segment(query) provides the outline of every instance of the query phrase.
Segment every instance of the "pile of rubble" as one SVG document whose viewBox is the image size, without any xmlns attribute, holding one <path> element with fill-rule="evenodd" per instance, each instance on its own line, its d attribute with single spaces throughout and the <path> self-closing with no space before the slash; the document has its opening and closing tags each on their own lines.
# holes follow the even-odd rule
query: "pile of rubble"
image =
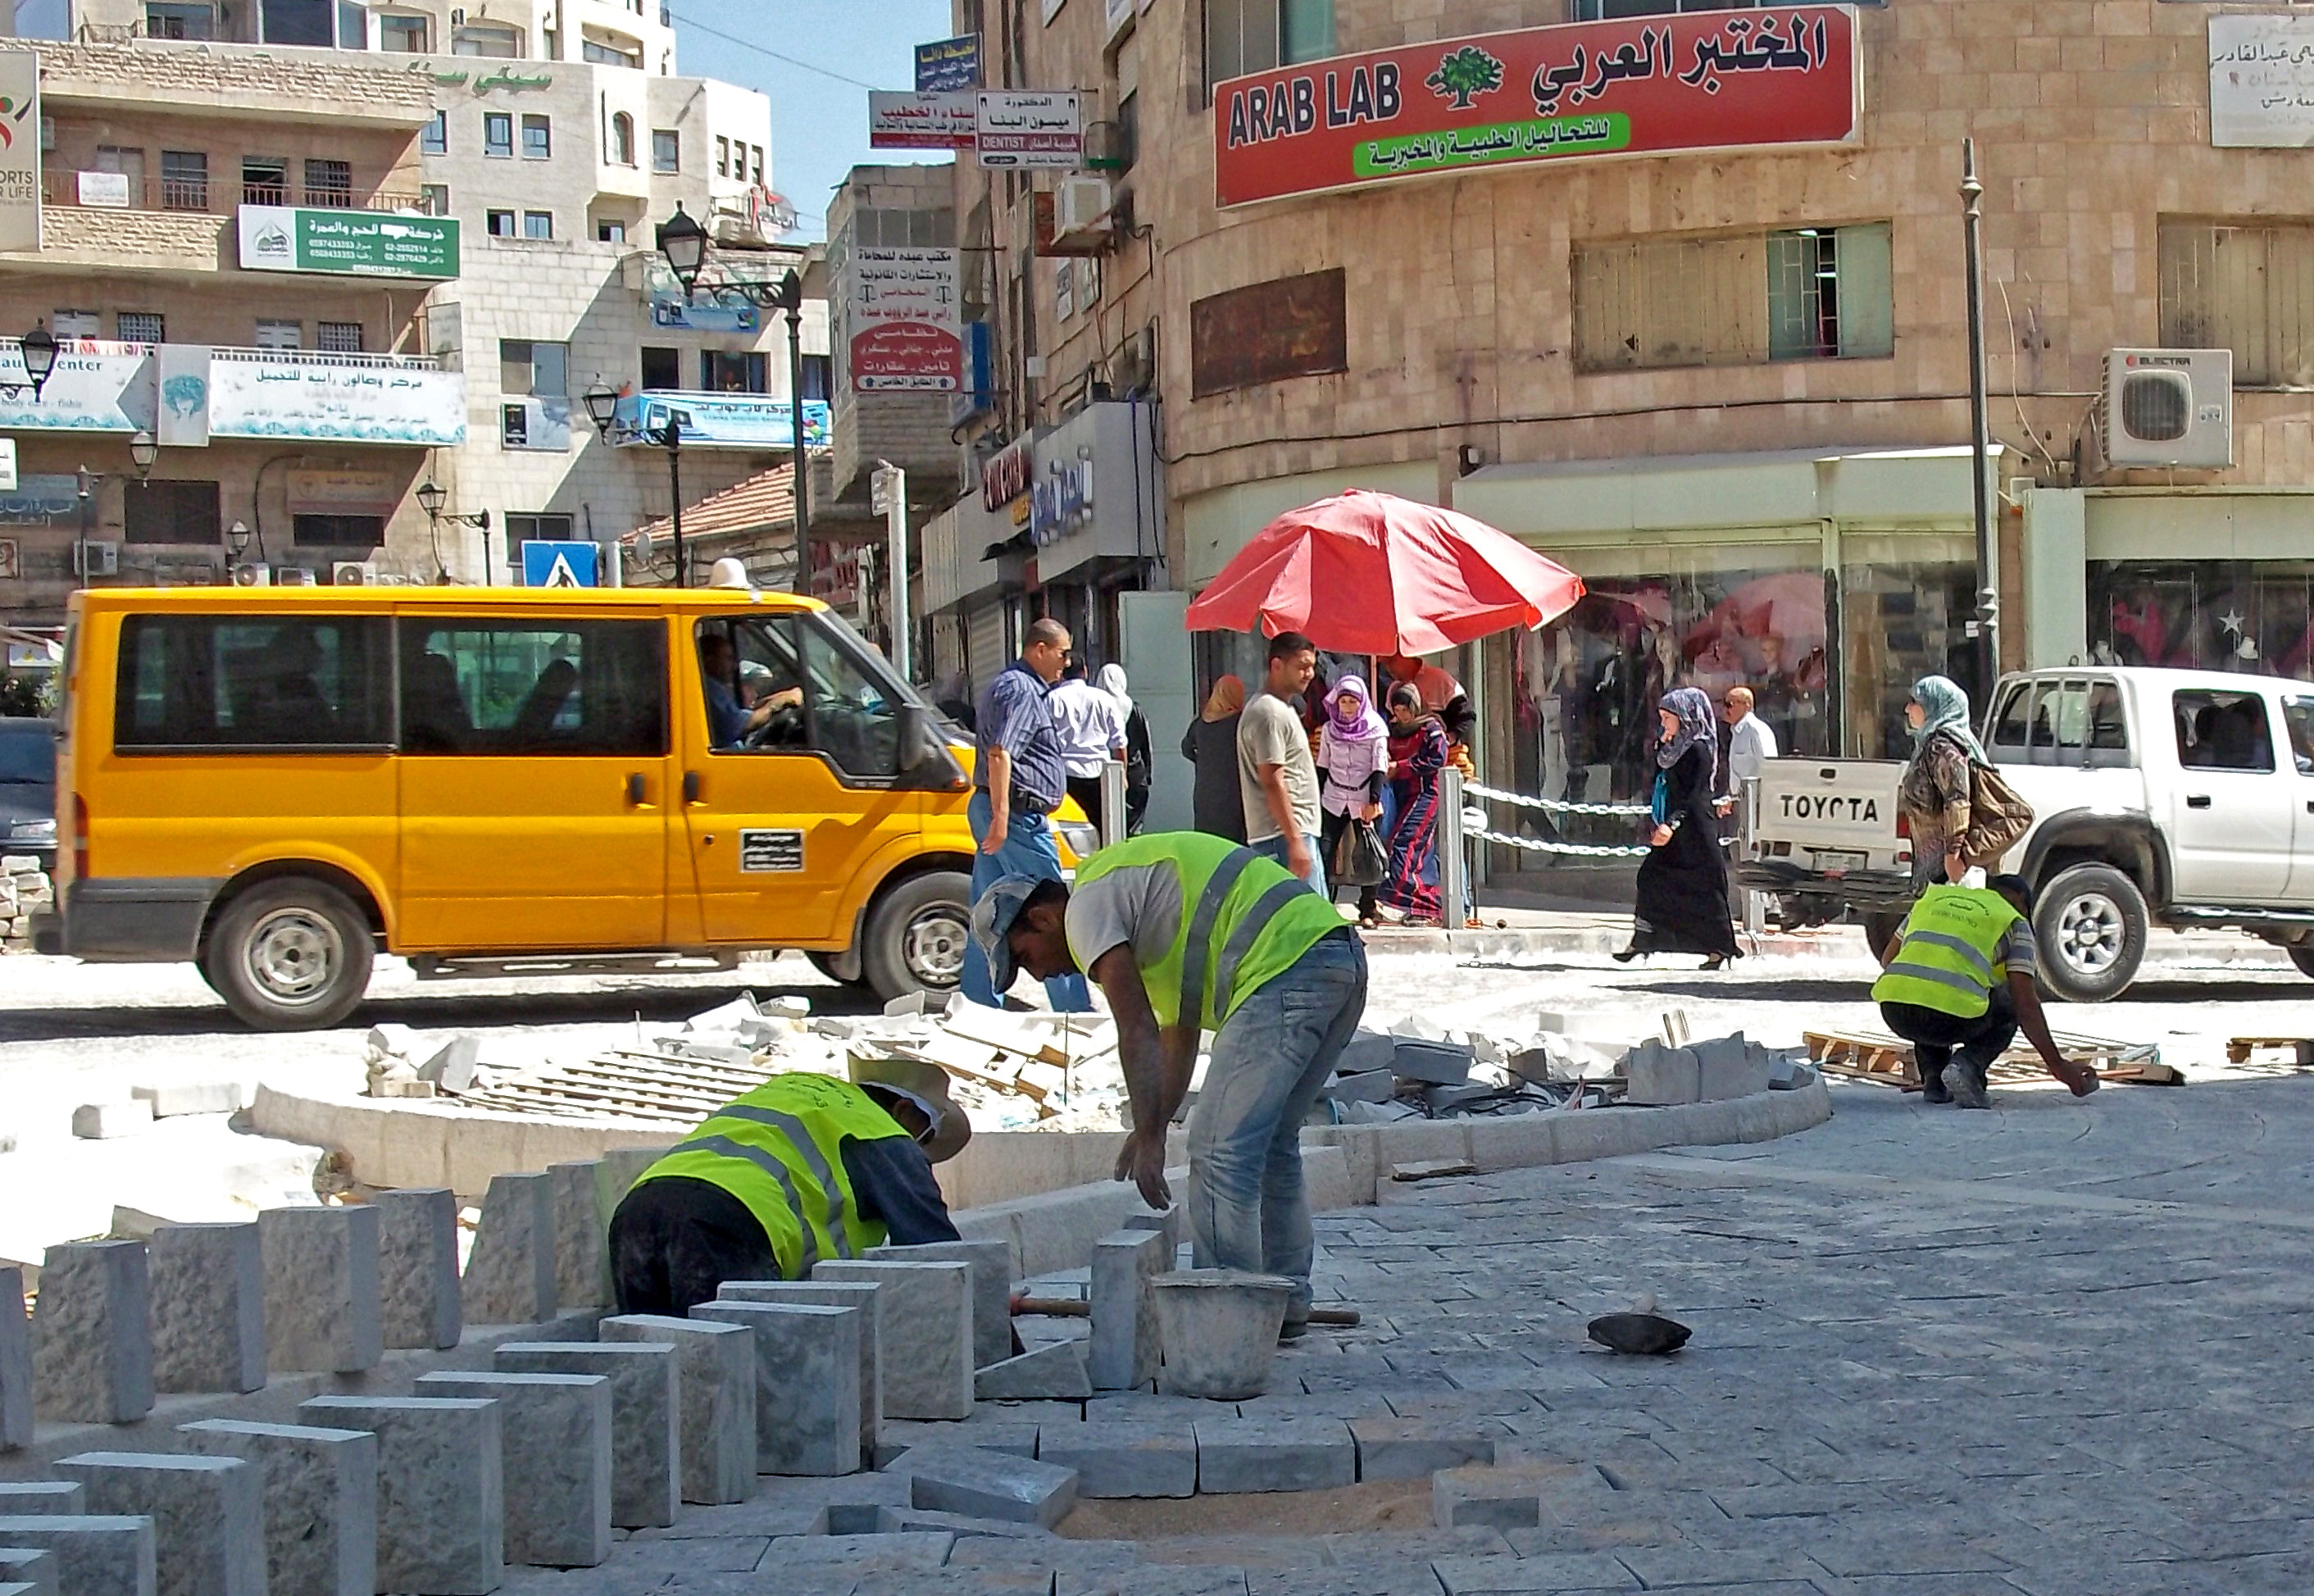
<svg viewBox="0 0 2314 1596">
<path fill-rule="evenodd" d="M 54 886 L 37 857 L 26 855 L 0 856 L 0 951 L 19 952 L 31 950 L 31 916 L 49 908 L 54 902 Z"/>
</svg>

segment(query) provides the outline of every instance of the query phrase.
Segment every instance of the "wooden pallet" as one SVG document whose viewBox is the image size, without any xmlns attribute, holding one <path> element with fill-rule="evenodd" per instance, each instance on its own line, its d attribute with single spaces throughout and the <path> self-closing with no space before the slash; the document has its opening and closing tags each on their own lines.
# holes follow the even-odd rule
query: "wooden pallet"
<svg viewBox="0 0 2314 1596">
<path fill-rule="evenodd" d="M 1862 1028 L 1850 1031 L 1810 1031 L 1803 1034 L 1811 1059 L 1823 1072 L 1916 1091 L 1920 1086 L 1910 1044 L 1884 1030 Z M 2156 1044 L 2133 1045 L 2062 1033 L 2051 1033 L 2067 1061 L 2092 1067 L 2102 1080 L 2118 1083 L 2182 1084 L 2184 1072 L 2160 1062 Z M 1996 1061 L 1987 1076 L 1993 1081 L 2017 1082 L 2047 1079 L 2045 1068 L 2029 1045 L 2018 1044 Z"/>
<path fill-rule="evenodd" d="M 2288 1037 L 2266 1037 L 2236 1036 L 2229 1039 L 2226 1052 L 2230 1062 L 2237 1064 L 2248 1063 L 2254 1051 L 2271 1049 L 2288 1049 L 2292 1051 L 2295 1063 L 2301 1066 L 2314 1066 L 2314 1039 Z"/>
</svg>

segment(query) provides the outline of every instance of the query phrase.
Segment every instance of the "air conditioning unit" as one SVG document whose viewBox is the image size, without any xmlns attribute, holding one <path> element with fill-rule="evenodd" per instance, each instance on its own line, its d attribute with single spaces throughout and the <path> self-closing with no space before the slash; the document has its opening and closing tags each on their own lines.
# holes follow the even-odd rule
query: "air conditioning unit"
<svg viewBox="0 0 2314 1596">
<path fill-rule="evenodd" d="M 316 574 L 312 569 L 292 566 L 274 568 L 273 585 L 282 586 L 316 586 Z"/>
<path fill-rule="evenodd" d="M 2227 349 L 2174 350 L 2113 349 L 2105 356 L 2105 381 L 2099 408 L 2106 463 L 2116 467 L 2171 467 L 2220 470 L 2233 464 L 2231 429 L 2232 352 Z"/>
<path fill-rule="evenodd" d="M 241 563 L 232 566 L 230 572 L 230 585 L 243 588 L 271 586 L 274 575 L 269 567 L 253 563 Z"/>
<path fill-rule="evenodd" d="M 373 586 L 380 585 L 378 566 L 373 561 L 334 561 L 331 568 L 331 585 L 341 586 Z"/>
<path fill-rule="evenodd" d="M 84 578 L 97 576 L 113 576 L 118 573 L 119 557 L 118 542 L 92 540 L 76 542 L 75 546 L 74 569 L 76 574 Z"/>
<path fill-rule="evenodd" d="M 1072 174 L 1060 180 L 1054 203 L 1054 232 L 1055 243 L 1089 243 L 1106 237 L 1109 232 L 1112 206 L 1112 190 L 1108 178 Z"/>
</svg>

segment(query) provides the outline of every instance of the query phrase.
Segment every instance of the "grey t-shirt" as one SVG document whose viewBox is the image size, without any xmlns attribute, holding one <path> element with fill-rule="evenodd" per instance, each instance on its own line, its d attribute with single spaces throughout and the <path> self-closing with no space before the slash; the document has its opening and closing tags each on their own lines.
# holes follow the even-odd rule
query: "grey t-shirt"
<svg viewBox="0 0 2314 1596">
<path fill-rule="evenodd" d="M 1261 765 L 1279 764 L 1286 793 L 1301 832 L 1314 838 L 1320 831 L 1320 798 L 1314 762 L 1302 722 L 1285 701 L 1264 691 L 1250 697 L 1241 715 L 1238 733 L 1239 769 L 1249 843 L 1259 843 L 1282 835 L 1259 778 Z"/>
<path fill-rule="evenodd" d="M 1161 960 L 1179 932 L 1184 907 L 1178 870 L 1167 865 L 1120 867 L 1071 892 L 1064 929 L 1079 969 L 1088 972 L 1099 958 L 1117 947 L 1129 944 L 1135 964 L 1145 969 Z"/>
</svg>

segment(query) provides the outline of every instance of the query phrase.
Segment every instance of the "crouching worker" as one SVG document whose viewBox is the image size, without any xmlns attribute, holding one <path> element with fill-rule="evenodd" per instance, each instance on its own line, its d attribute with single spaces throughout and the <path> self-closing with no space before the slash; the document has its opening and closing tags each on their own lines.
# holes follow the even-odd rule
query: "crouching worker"
<svg viewBox="0 0 2314 1596">
<path fill-rule="evenodd" d="M 696 1304 L 713 1300 L 726 1280 L 806 1280 L 820 1260 L 857 1257 L 882 1243 L 907 1245 L 958 1239 L 932 1168 L 956 1154 L 971 1136 L 967 1119 L 948 1094 L 946 1074 L 934 1065 L 896 1060 L 853 1061 L 852 1083 L 808 1073 L 780 1074 L 718 1110 L 644 1173 L 618 1204 L 608 1232 L 618 1311 L 684 1317 Z"/>
<path fill-rule="evenodd" d="M 1301 1124 L 1363 1014 L 1368 976 L 1364 949 L 1334 907 L 1282 866 L 1242 846 L 1202 833 L 1151 833 L 1104 849 L 1080 865 L 1073 886 L 1011 875 L 994 882 L 975 905 L 973 935 L 988 960 L 1001 995 L 1019 967 L 1041 979 L 1082 971 L 1102 988 L 1115 1023 L 1134 1124 L 1116 1168 L 1155 1208 L 1171 1202 L 1164 1173 L 1166 1136 L 1192 1079 L 1202 1027 L 1219 1032 L 1188 1132 L 1190 1187 L 1188 1201 L 1197 1265 L 1270 1274 L 1294 1281 L 1285 1334 L 1298 1336 L 1307 1327 L 1314 1244 L 1299 1148 Z"/>
<path fill-rule="evenodd" d="M 1925 1103 L 1988 1108 L 1988 1069 L 2007 1051 L 2021 1027 L 2049 1072 L 2080 1098 L 2095 1091 L 2101 1082 L 2093 1069 L 2066 1061 L 2050 1035 L 2035 984 L 2036 948 L 2028 918 L 2032 906 L 2031 886 L 2018 876 L 1995 876 L 1984 889 L 1931 885 L 1916 902 L 1895 940 L 1880 955 L 1886 969 L 1871 991 L 1891 1031 L 1912 1043 Z"/>
</svg>

